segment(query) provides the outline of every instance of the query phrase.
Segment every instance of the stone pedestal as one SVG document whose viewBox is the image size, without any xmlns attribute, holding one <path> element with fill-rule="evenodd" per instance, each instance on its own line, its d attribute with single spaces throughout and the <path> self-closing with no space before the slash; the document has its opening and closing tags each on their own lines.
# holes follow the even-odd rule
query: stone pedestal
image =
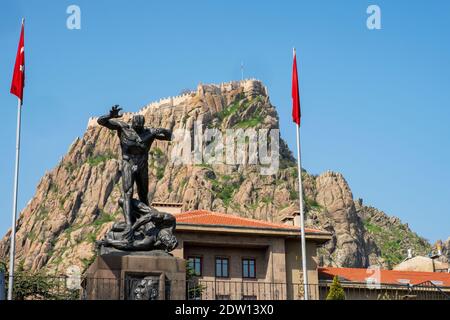
<svg viewBox="0 0 450 320">
<path fill-rule="evenodd" d="M 186 264 L 184 259 L 176 258 L 168 254 L 157 252 L 149 252 L 147 253 L 111 253 L 98 256 L 91 266 L 87 269 L 82 285 L 82 298 L 89 300 L 182 300 L 186 299 Z"/>
</svg>

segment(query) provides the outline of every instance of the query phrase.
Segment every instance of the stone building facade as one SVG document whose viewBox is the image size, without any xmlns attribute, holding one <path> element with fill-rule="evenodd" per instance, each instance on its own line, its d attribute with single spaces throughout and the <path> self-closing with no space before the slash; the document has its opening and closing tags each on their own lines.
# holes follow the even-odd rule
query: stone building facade
<svg viewBox="0 0 450 320">
<path fill-rule="evenodd" d="M 180 245 L 173 251 L 173 255 L 187 260 L 197 287 L 202 287 L 201 294 L 193 298 L 209 299 L 303 299 L 301 260 L 300 230 L 298 226 L 268 222 L 202 210 L 176 214 L 177 222 L 176 234 Z M 311 287 L 317 287 L 318 282 L 317 247 L 331 239 L 331 235 L 327 232 L 314 229 L 306 229 L 306 249 L 308 274 Z M 310 290 L 311 299 L 318 298 L 315 290 Z"/>
</svg>

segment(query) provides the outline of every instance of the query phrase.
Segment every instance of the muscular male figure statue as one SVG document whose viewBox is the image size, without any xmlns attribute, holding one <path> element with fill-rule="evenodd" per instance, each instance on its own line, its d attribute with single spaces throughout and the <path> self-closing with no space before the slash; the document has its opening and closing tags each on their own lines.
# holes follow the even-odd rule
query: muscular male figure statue
<svg viewBox="0 0 450 320">
<path fill-rule="evenodd" d="M 112 130 L 116 130 L 120 141 L 122 156 L 122 164 L 121 168 L 123 195 L 123 208 L 125 220 L 127 226 L 125 232 L 129 241 L 132 236 L 131 227 L 135 219 L 131 211 L 131 201 L 133 194 L 134 183 L 136 183 L 139 200 L 149 206 L 148 195 L 148 154 L 154 139 L 170 141 L 172 135 L 171 131 L 163 128 L 149 128 L 144 126 L 145 118 L 141 115 L 134 115 L 131 124 L 118 120 L 122 115 L 118 114 L 122 109 L 116 104 L 107 115 L 102 116 L 97 120 L 98 124 Z"/>
</svg>

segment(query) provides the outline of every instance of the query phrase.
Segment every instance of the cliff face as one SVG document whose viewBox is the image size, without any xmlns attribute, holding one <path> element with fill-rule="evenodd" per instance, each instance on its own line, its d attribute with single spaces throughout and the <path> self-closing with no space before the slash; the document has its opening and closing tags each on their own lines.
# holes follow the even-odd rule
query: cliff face
<svg viewBox="0 0 450 320">
<path fill-rule="evenodd" d="M 17 232 L 17 262 L 26 269 L 43 269 L 54 272 L 63 272 L 68 266 L 77 265 L 84 269 L 94 258 L 94 241 L 102 237 L 116 219 L 123 219 L 117 203 L 120 194 L 119 153 L 117 136 L 113 133 L 96 125 L 95 119 L 91 119 L 83 137 L 76 139 L 60 163 L 43 177 L 37 187 L 36 194 L 19 216 Z M 159 202 L 181 202 L 184 210 L 206 209 L 276 222 L 284 215 L 295 210 L 298 197 L 297 172 L 294 158 L 284 142 L 280 139 L 280 169 L 273 175 L 261 175 L 259 166 L 238 164 L 234 165 L 214 164 L 174 164 L 170 159 L 174 144 L 156 141 L 150 152 L 149 170 L 150 174 L 149 198 Z M 351 190 L 341 174 L 329 172 L 316 176 L 303 172 L 308 225 L 327 230 L 333 233 L 333 239 L 320 252 L 320 260 L 325 265 L 356 267 L 364 267 L 374 263 L 385 265 L 390 263 L 390 251 L 383 247 L 382 233 L 377 233 L 378 228 L 391 228 L 374 210 L 353 201 Z M 199 125 L 203 128 L 216 128 L 223 132 L 232 128 L 276 129 L 279 125 L 276 110 L 270 102 L 266 88 L 258 81 L 249 80 L 218 85 L 199 85 L 197 91 L 153 103 L 138 112 L 146 117 L 146 126 L 194 131 L 194 126 Z M 9 231 L 0 243 L 0 259 L 7 260 L 9 248 Z M 418 250 L 427 249 L 429 244 L 424 241 L 416 241 Z M 409 229 L 405 229 L 401 239 L 416 237 Z M 124 114 L 124 120 L 128 120 L 132 114 Z"/>
<path fill-rule="evenodd" d="M 322 252 L 322 265 L 361 267 L 366 267 L 373 264 L 383 264 L 384 262 L 378 258 L 380 253 L 376 245 L 368 235 L 360 218 L 357 213 L 350 188 L 342 175 L 338 173 L 327 172 L 315 178 L 315 184 L 316 188 L 315 199 L 318 205 L 314 210 L 310 210 L 308 216 L 308 220 L 316 220 L 313 224 L 317 227 L 324 227 L 333 233 L 333 240 L 325 246 Z"/>
<path fill-rule="evenodd" d="M 383 212 L 375 208 L 363 205 L 361 200 L 356 202 L 357 212 L 363 222 L 365 228 L 371 237 L 377 244 L 381 252 L 381 256 L 386 263 L 387 267 L 391 268 L 400 263 L 407 257 L 407 250 L 411 248 L 413 255 L 425 256 L 432 252 L 432 247 L 429 242 L 412 231 L 407 224 L 403 224 L 397 217 L 390 217 Z"/>
<path fill-rule="evenodd" d="M 437 252 L 439 251 L 440 248 L 442 254 L 440 258 L 439 256 L 439 261 L 445 263 L 450 263 L 450 236 L 448 239 L 444 241 L 440 240 L 436 242 L 434 248 L 436 253 Z"/>
</svg>

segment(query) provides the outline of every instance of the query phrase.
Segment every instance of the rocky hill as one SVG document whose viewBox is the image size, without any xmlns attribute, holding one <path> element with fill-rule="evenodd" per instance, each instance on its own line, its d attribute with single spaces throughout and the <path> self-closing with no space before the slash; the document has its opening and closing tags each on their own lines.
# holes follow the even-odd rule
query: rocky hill
<svg viewBox="0 0 450 320">
<path fill-rule="evenodd" d="M 360 198 L 356 203 L 356 207 L 357 213 L 363 222 L 365 229 L 380 249 L 381 257 L 385 262 L 386 266 L 390 268 L 404 260 L 407 255 L 407 250 L 411 249 L 413 255 L 418 255 L 425 256 L 432 252 L 432 247 L 428 241 L 418 235 L 409 228 L 408 224 L 403 224 L 398 217 L 390 217 L 383 212 L 375 208 L 363 205 Z"/>
<path fill-rule="evenodd" d="M 438 258 L 441 262 L 450 263 L 450 237 L 445 241 L 440 241 L 442 240 L 437 241 L 437 242 L 434 247 L 435 251 L 438 251 L 440 246 L 442 255 Z"/>
<path fill-rule="evenodd" d="M 19 216 L 17 234 L 17 261 L 23 268 L 35 270 L 42 269 L 53 272 L 63 272 L 68 266 L 77 265 L 83 268 L 88 267 L 94 256 L 94 241 L 101 238 L 115 220 L 122 218 L 117 202 L 120 195 L 119 157 L 118 140 L 114 133 L 96 125 L 95 119 L 90 119 L 87 130 L 83 136 L 74 141 L 60 163 L 43 177 L 37 187 L 36 194 Z M 284 215 L 296 209 L 296 202 L 298 197 L 296 161 L 282 139 L 280 145 L 280 168 L 275 175 L 262 176 L 258 165 L 210 165 L 203 163 L 184 165 L 175 164 L 169 160 L 174 144 L 155 142 L 151 152 L 149 197 L 154 201 L 183 203 L 183 210 L 206 209 L 259 219 L 277 221 Z M 396 218 L 391 218 L 376 209 L 364 206 L 361 201 L 354 201 L 350 188 L 341 174 L 329 172 L 316 176 L 303 171 L 305 200 L 307 211 L 307 225 L 318 227 L 333 232 L 333 239 L 320 252 L 321 263 L 327 265 L 353 267 L 364 267 L 372 264 L 391 265 L 404 258 L 406 249 L 412 246 L 417 253 L 426 253 L 430 248 L 430 244 L 416 235 Z M 177 97 L 164 99 L 149 105 L 138 112 L 146 117 L 146 125 L 173 129 L 186 129 L 192 132 L 196 123 L 205 128 L 214 128 L 224 131 L 231 128 L 276 129 L 279 125 L 277 113 L 269 98 L 267 90 L 260 81 L 253 80 L 215 85 L 199 85 L 197 90 Z M 7 260 L 9 248 L 9 231 L 0 243 L 0 258 Z M 131 114 L 124 114 L 124 120 L 130 119 Z"/>
</svg>

